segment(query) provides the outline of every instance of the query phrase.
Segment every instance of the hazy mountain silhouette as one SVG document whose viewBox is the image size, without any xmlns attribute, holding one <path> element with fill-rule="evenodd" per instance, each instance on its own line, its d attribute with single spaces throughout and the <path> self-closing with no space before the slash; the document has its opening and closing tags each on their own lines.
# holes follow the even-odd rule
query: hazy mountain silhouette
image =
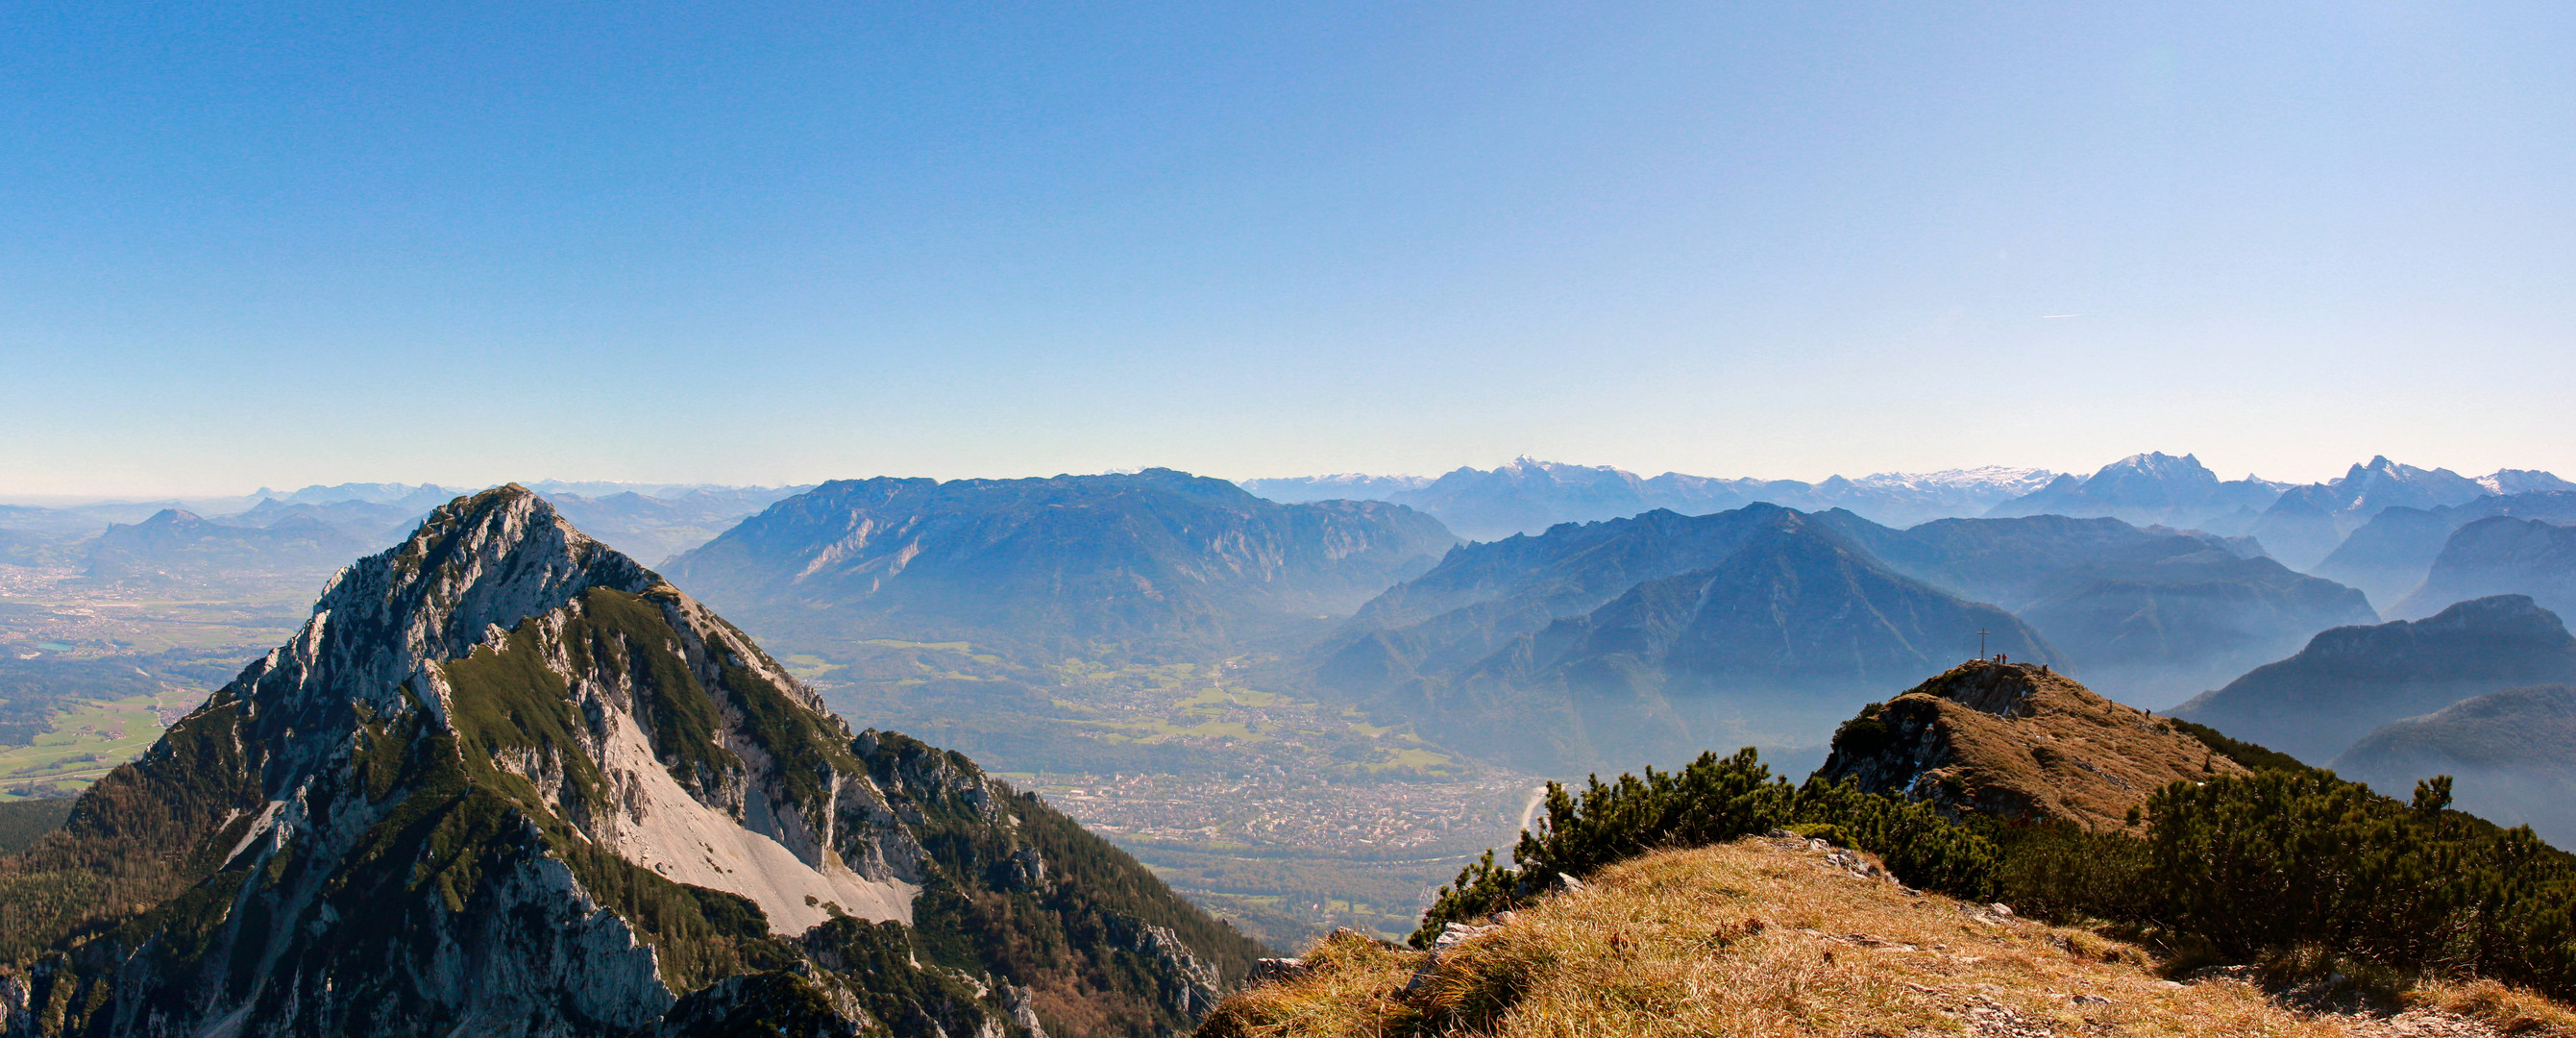
<svg viewBox="0 0 2576 1038">
<path fill-rule="evenodd" d="M 2427 509 L 2459 504 L 2491 493 L 2490 484 L 2443 469 L 2423 469 L 2396 463 L 2378 455 L 2365 464 L 2355 464 L 2342 478 L 2287 489 L 2249 530 L 2273 556 L 2296 569 L 2310 570 L 2331 554 L 2347 535 L 2388 507 Z M 2514 484 L 2529 482 L 2533 474 L 2517 473 Z M 2489 480 L 2503 480 L 2502 472 Z"/>
<path fill-rule="evenodd" d="M 811 488 L 699 488 L 664 496 L 652 496 L 630 490 L 596 498 L 569 493 L 555 493 L 546 495 L 569 520 L 642 559 L 663 560 L 707 542 L 771 504 Z"/>
<path fill-rule="evenodd" d="M 2051 474 L 2043 470 L 1997 466 L 1926 473 L 1879 473 L 1855 479 L 1836 475 L 1820 482 L 1706 477 L 1669 472 L 1650 478 L 1607 466 L 1575 466 L 1523 458 L 1491 471 L 1464 467 L 1438 477 L 1344 475 L 1244 481 L 1246 490 L 1283 502 L 1344 498 L 1371 498 L 1405 504 L 1435 515 L 1462 535 L 1485 541 L 1545 530 L 1561 522 L 1590 522 L 1626 517 L 1661 508 L 1695 516 L 1762 502 L 1803 510 L 1846 508 L 1883 522 L 1909 524 L 1939 517 L 1976 514 L 2002 500 L 2042 485 Z"/>
<path fill-rule="evenodd" d="M 1829 527 L 1793 510 L 1758 505 L 1694 519 L 1664 512 L 1459 549 L 1432 572 L 1389 591 L 1354 618 L 1354 631 L 1318 668 L 1321 682 L 1379 707 L 1442 725 L 1445 738 L 1526 767 L 1566 774 L 1614 761 L 1669 759 L 1707 745 L 1747 742 L 1816 753 L 1832 721 L 1872 695 L 1973 653 L 1977 629 L 1989 630 L 1992 650 L 2045 661 L 2051 653 L 2039 634 L 1997 607 L 1967 601 L 1889 569 Z"/>
<path fill-rule="evenodd" d="M 1998 603 L 2035 627 L 2059 653 L 2059 663 L 2083 679 L 2148 703 L 2167 702 L 2292 652 L 2325 628 L 2378 620 L 2359 591 L 2291 571 L 2269 558 L 2244 556 L 2241 540 L 2162 529 L 2140 529 L 2116 518 L 2075 519 L 2057 515 L 1932 521 L 1900 532 L 1837 511 L 1819 516 L 1899 571 L 1972 599 Z"/>
<path fill-rule="evenodd" d="M 2331 762 L 2336 773 L 2395 796 L 2418 781 L 2438 775 L 2453 775 L 2455 806 L 2503 825 L 2528 824 L 2544 838 L 2563 848 L 2576 846 L 2576 686 L 2552 685 L 2507 690 L 2464 700 L 2430 714 L 2393 722 L 2368 734 Z"/>
<path fill-rule="evenodd" d="M 1393 494 L 1420 489 L 1431 484 L 1434 477 L 1402 475 L 1373 475 L 1357 473 L 1341 473 L 1318 476 L 1262 478 L 1239 480 L 1236 484 L 1256 496 L 1286 504 L 1331 500 L 1391 500 Z"/>
<path fill-rule="evenodd" d="M 2397 505 L 2383 510 L 2355 530 L 2312 573 L 2363 588 L 2381 608 L 2395 615 L 2395 604 L 2421 586 L 2454 530 L 2477 520 L 2498 515 L 2542 519 L 2561 526 L 2576 525 L 2576 492 L 2561 490 L 2530 490 L 2482 496 L 2459 504 L 2423 509 Z M 2480 482 L 2511 486 L 2556 482 L 2556 476 L 2524 470 L 2507 470 Z M 2430 603 L 2428 608 L 2438 608 L 2448 602 Z"/>
<path fill-rule="evenodd" d="M 2462 700 L 2512 687 L 2576 682 L 2576 643 L 2557 615 L 2522 596 L 2507 595 L 2458 603 L 2428 619 L 2339 628 L 2320 633 L 2296 656 L 2255 669 L 2218 690 L 2201 695 L 2173 710 L 2174 714 L 2314 763 L 2333 759 L 2367 733 L 2396 720 L 2434 712 Z"/>
<path fill-rule="evenodd" d="M 831 482 L 776 504 L 667 564 L 674 582 L 781 638 L 993 641 L 1076 650 L 1095 642 L 1134 648 L 1221 647 L 1240 637 L 1347 613 L 1389 585 L 1429 569 L 1456 540 L 1437 520 L 1398 505 L 1345 501 L 1282 505 L 1255 497 L 1224 481 L 1155 468 L 1141 473 L 1010 480 L 875 479 Z"/>
<path fill-rule="evenodd" d="M 1997 518 L 2055 515 L 2083 518 L 2112 517 L 2140 526 L 2161 524 L 2228 534 L 2242 533 L 2255 514 L 2279 497 L 2279 485 L 2250 476 L 2239 481 L 2222 481 L 2193 455 L 2174 456 L 2153 452 L 2133 455 L 2105 466 L 2087 478 L 2063 474 L 2038 490 L 2000 503 L 1983 514 Z"/>
<path fill-rule="evenodd" d="M 2527 595 L 2546 608 L 2576 616 L 2576 528 L 2537 519 L 2497 516 L 2466 523 L 2449 536 L 2422 584 L 2391 610 L 2397 616 L 2421 616 L 2449 602 L 2498 594 Z"/>
<path fill-rule="evenodd" d="M 289 516 L 263 527 L 217 524 L 185 511 L 166 509 L 140 523 L 111 525 L 89 548 L 85 578 L 100 584 L 161 585 L 180 583 L 234 584 L 282 580 L 315 580 L 328 576 L 372 545 L 342 530 L 306 516 Z"/>
</svg>

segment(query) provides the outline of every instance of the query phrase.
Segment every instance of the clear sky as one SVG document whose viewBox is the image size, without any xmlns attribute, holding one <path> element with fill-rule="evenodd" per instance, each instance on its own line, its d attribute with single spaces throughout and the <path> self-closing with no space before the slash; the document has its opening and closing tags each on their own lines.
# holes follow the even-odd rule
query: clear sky
<svg viewBox="0 0 2576 1038">
<path fill-rule="evenodd" d="M 1792 478 L 1999 463 L 2086 469 L 2137 450 L 2195 451 L 2225 475 L 2319 479 L 2378 452 L 2423 466 L 2576 468 L 2576 60 L 2576 7 L 2563 4 L 1174 4 L 1170 5 L 12 3 L 0 15 L 0 494 L 236 492 L 257 484 L 582 478 L 770 483 L 865 475 L 1023 475 L 1161 464 L 1230 477 L 1489 466 L 1519 454 L 1640 470 Z"/>
</svg>

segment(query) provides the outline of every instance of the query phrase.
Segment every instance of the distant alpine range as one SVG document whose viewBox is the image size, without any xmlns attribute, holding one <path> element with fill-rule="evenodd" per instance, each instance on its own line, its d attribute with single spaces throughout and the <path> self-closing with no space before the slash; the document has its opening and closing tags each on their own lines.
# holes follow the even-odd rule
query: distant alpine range
<svg viewBox="0 0 2576 1038">
<path fill-rule="evenodd" d="M 1981 650 L 2055 668 L 2140 707 L 2168 708 L 2323 764 L 2385 727 L 2513 688 L 2575 682 L 2557 663 L 2478 646 L 2541 644 L 2576 601 L 2576 483 L 2525 468 L 2472 476 L 2375 457 L 2319 484 L 2222 478 L 2193 456 L 2149 452 L 2081 474 L 2002 466 L 1805 481 L 1657 474 L 1528 459 L 1432 477 L 1352 474 L 1229 481 L 1163 469 L 1025 479 L 858 478 L 790 488 L 531 483 L 566 520 L 644 560 L 772 645 L 846 663 L 845 680 L 899 689 L 930 674 L 962 720 L 950 737 L 977 751 L 975 695 L 1046 703 L 1048 675 L 1066 658 L 1153 664 L 1229 659 L 1270 686 L 1438 733 L 1443 745 L 1539 773 L 1567 775 L 1750 742 L 1796 761 L 1821 756 L 1833 718 Z M 348 484 L 213 500 L 0 509 L 0 564 L 80 585 L 144 588 L 260 580 L 277 587 L 316 587 L 347 559 L 401 537 L 457 490 L 404 484 Z M 960 681 L 919 653 L 953 643 L 1016 667 L 1010 681 Z M 2373 750 L 2379 762 L 2423 759 Z"/>
<path fill-rule="evenodd" d="M 2322 484 L 2223 479 L 2190 457 L 2149 452 L 2083 476 L 2001 467 L 1806 483 L 1633 473 L 1531 460 L 1425 478 L 1345 475 L 1233 482 L 1166 469 L 1019 479 L 854 478 L 798 487 L 518 485 L 473 492 L 360 483 L 212 500 L 0 508 L 0 579 L 132 599 L 239 592 L 316 603 L 300 629 L 173 727 L 158 749 L 98 780 L 61 828 L 0 865 L 0 878 L 58 913 L 6 932 L 0 960 L 80 948 L 0 987 L 0 1003 L 87 1006 L 104 1034 L 357 1031 L 394 1006 L 432 1033 L 521 1018 L 563 1034 L 718 1033 L 744 1013 L 810 1000 L 831 1026 L 912 1034 L 1045 1034 L 1041 1019 L 1128 1019 L 1120 1033 L 1170 1033 L 1195 1021 L 1261 950 L 1044 803 L 985 776 L 976 762 L 1039 773 L 1092 719 L 1081 682 L 1104 671 L 1208 681 L 1253 709 L 1296 708 L 1520 774 L 1578 778 L 1752 744 L 1791 774 L 1825 764 L 1891 789 L 1932 773 L 1855 728 L 2051 749 L 2035 772 L 1977 763 L 1988 801 L 2083 802 L 2083 824 L 2118 825 L 2136 784 L 2220 769 L 2214 755 L 2326 765 L 2389 793 L 2447 773 L 2462 807 L 2564 843 L 2576 834 L 2576 638 L 2576 485 L 2526 469 L 2471 477 L 2374 458 Z M 2046 695 L 2029 725 L 1997 727 L 1905 691 L 1967 669 Z M 1320 735 L 1260 716 L 1195 750 L 1225 768 L 1237 742 Z M 2060 733 L 2160 732 L 2126 759 L 2058 746 Z M 892 733 L 892 716 L 933 725 L 951 753 Z M 362 961 L 424 964 L 344 990 Z M 891 979 L 901 991 L 864 1004 L 833 996 Z M 79 653 L 18 642 L 29 667 Z M 509 948 L 535 949 L 546 970 L 510 972 Z M 82 942 L 108 928 L 145 943 Z M 379 916 L 416 936 L 386 944 Z"/>
</svg>

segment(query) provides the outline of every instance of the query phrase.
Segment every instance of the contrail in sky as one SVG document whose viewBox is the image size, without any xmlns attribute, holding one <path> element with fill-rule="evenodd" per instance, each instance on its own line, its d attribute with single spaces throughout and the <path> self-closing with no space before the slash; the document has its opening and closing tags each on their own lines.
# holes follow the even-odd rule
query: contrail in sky
<svg viewBox="0 0 2576 1038">
<path fill-rule="evenodd" d="M 2076 313 L 2073 314 L 2040 315 L 2040 319 L 2049 319 L 2064 318 L 2084 316 L 2084 314 Z"/>
</svg>

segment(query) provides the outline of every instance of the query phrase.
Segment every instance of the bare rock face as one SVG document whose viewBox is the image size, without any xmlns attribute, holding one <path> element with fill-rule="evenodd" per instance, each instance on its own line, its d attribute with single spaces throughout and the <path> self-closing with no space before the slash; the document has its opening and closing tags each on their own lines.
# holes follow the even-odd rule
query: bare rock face
<svg viewBox="0 0 2576 1038">
<path fill-rule="evenodd" d="M 987 778 L 968 761 L 893 733 L 854 733 L 744 635 L 642 566 L 576 531 L 537 496 L 513 484 L 442 506 L 403 544 L 342 571 L 295 639 L 253 663 L 144 755 L 84 795 L 65 830 L 0 868 L 0 900 L 69 904 L 63 919 L 0 922 L 0 939 L 21 959 L 0 989 L 0 1035 L 681 1035 L 788 1026 L 797 1033 L 1042 1034 L 1034 1005 L 1081 988 L 1086 978 L 1052 974 L 1014 985 L 1008 958 L 924 964 L 911 945 L 918 902 L 936 896 L 943 928 L 991 933 L 979 912 L 1026 913 L 1090 896 L 1077 879 L 1047 876 L 1046 859 L 1115 855 L 1061 816 Z M 1218 971 L 1200 960 L 1247 950 L 1209 945 L 1210 923 L 1164 891 L 1125 906 L 1152 919 L 1075 906 L 1142 934 L 1113 968 L 1163 980 L 1172 989 L 1093 1009 L 1141 1013 L 1143 1029 L 1184 1027 L 1214 1001 Z M 928 831 L 948 841 L 943 856 L 924 846 Z M 1201 935 L 1192 950 L 1173 927 Z"/>
<path fill-rule="evenodd" d="M 1899 795 L 1934 804 L 1953 816 L 1975 813 L 2019 821 L 2069 821 L 2097 831 L 2125 826 L 2129 811 L 2166 784 L 2248 771 L 2185 732 L 2134 708 L 2112 702 L 2045 666 L 1972 659 L 1883 704 L 1872 704 L 1836 732 L 1831 755 L 1817 775 L 1829 781 L 1851 780 L 1866 791 Z"/>
</svg>

